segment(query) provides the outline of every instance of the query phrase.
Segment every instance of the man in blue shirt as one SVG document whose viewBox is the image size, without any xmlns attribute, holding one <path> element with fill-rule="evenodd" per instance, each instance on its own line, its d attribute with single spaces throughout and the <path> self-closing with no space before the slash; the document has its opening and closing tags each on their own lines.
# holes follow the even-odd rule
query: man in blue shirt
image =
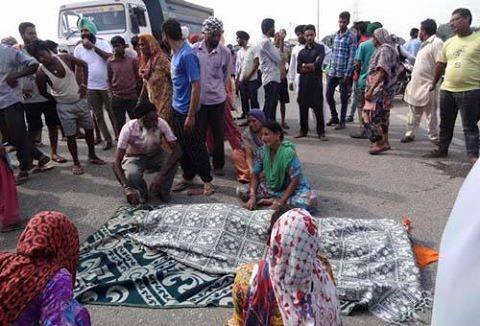
<svg viewBox="0 0 480 326">
<path fill-rule="evenodd" d="M 416 57 L 422 43 L 420 39 L 418 37 L 419 33 L 419 29 L 417 28 L 412 28 L 410 32 L 410 37 L 412 38 L 408 41 L 406 43 L 404 46 L 407 51 L 414 57 Z"/>
<path fill-rule="evenodd" d="M 339 31 L 335 34 L 328 73 L 326 98 L 330 108 L 331 114 L 331 119 L 327 124 L 328 126 L 337 125 L 335 128 L 337 130 L 344 129 L 348 106 L 349 90 L 352 80 L 355 53 L 357 48 L 357 36 L 353 30 L 347 29 L 350 22 L 350 12 L 342 12 L 339 16 Z M 340 86 L 341 102 L 341 115 L 339 121 L 338 113 L 336 109 L 334 95 L 337 86 Z"/>
<path fill-rule="evenodd" d="M 171 65 L 171 71 L 173 90 L 172 103 L 173 111 L 173 130 L 182 148 L 183 153 L 180 161 L 183 172 L 183 180 L 174 187 L 172 191 L 178 192 L 191 187 L 195 176 L 198 174 L 204 183 L 203 194 L 208 196 L 214 194 L 214 188 L 212 184 L 211 168 L 208 153 L 206 148 L 205 139 L 202 135 L 197 120 L 197 113 L 200 106 L 200 66 L 198 58 L 189 45 L 183 40 L 182 35 L 181 26 L 179 22 L 173 19 L 168 19 L 163 25 L 163 30 L 164 38 L 168 43 L 172 50 L 173 54 Z M 191 194 L 197 194 L 192 191 Z"/>
</svg>

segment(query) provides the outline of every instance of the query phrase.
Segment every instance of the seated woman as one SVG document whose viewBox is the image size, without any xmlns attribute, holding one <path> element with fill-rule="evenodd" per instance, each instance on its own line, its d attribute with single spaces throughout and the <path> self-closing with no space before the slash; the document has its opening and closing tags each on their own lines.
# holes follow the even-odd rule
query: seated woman
<svg viewBox="0 0 480 326">
<path fill-rule="evenodd" d="M 244 182 L 240 180 L 240 183 L 237 187 L 236 194 L 244 201 L 248 201 L 249 197 L 250 182 L 252 178 L 252 173 L 255 161 L 261 157 L 257 154 L 264 144 L 261 138 L 261 133 L 263 124 L 266 120 L 265 114 L 259 109 L 252 109 L 248 112 L 247 117 L 248 127 L 243 130 L 242 139 L 241 148 L 242 146 L 241 157 L 237 159 L 245 162 L 248 172 Z"/>
<path fill-rule="evenodd" d="M 260 149 L 262 148 L 264 144 L 262 138 L 262 131 L 263 125 L 266 121 L 265 115 L 263 111 L 259 109 L 251 109 L 247 115 L 248 127 L 244 131 L 242 137 L 242 144 L 245 150 L 246 156 L 246 160 L 250 171 L 253 171 L 255 160 L 262 158 L 259 154 Z"/>
<path fill-rule="evenodd" d="M 267 121 L 263 124 L 262 133 L 262 138 L 264 145 L 258 152 L 259 157 L 255 160 L 249 192 L 249 199 L 245 208 L 252 210 L 259 204 L 269 206 L 271 205 L 273 210 L 277 210 L 282 205 L 287 204 L 312 211 L 316 208 L 316 195 L 314 191 L 310 189 L 308 182 L 302 172 L 300 161 L 296 153 L 295 148 L 293 143 L 284 140 L 282 127 L 276 122 Z"/>
<path fill-rule="evenodd" d="M 4 146 L 0 143 L 0 232 L 7 232 L 15 230 L 21 227 L 18 196 L 13 171 L 8 160 L 8 155 Z"/>
<path fill-rule="evenodd" d="M 270 229 L 269 247 L 266 258 L 255 265 L 251 264 L 241 266 L 237 272 L 233 287 L 234 317 L 228 321 L 228 326 L 259 325 L 272 326 L 281 325 L 341 325 L 340 311 L 331 269 L 326 259 L 318 258 L 320 245 L 316 227 L 307 211 L 299 209 L 293 209 L 284 214 L 285 210 L 283 206 L 279 211 L 273 214 Z"/>
<path fill-rule="evenodd" d="M 64 215 L 57 212 L 43 212 L 34 216 L 28 223 L 20 238 L 17 248 L 17 253 L 0 253 L 0 296 L 1 300 L 0 309 L 0 325 L 39 325 L 90 326 L 90 317 L 88 311 L 73 298 L 73 288 L 79 256 L 79 240 L 76 226 Z"/>
</svg>

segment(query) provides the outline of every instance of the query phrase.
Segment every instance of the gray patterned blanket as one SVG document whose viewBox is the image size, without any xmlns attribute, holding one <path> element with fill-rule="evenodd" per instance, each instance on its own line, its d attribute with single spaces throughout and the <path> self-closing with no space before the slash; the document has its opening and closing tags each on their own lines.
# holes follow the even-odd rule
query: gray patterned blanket
<svg viewBox="0 0 480 326">
<path fill-rule="evenodd" d="M 223 204 L 201 204 L 197 205 L 174 205 L 141 211 L 122 208 L 105 225 L 82 244 L 75 294 L 80 301 L 92 304 L 121 305 L 154 308 L 220 306 L 227 307 L 232 306 L 231 287 L 236 267 L 246 262 L 260 260 L 264 254 L 270 215 L 270 211 L 251 212 L 236 206 Z M 316 220 L 323 246 L 323 252 L 328 258 L 334 271 L 339 296 L 344 314 L 350 314 L 356 308 L 366 309 L 390 324 L 402 324 L 419 320 L 419 314 L 431 306 L 431 298 L 423 289 L 408 235 L 400 224 L 392 220 L 376 220 L 324 218 Z"/>
<path fill-rule="evenodd" d="M 416 264 L 409 237 L 403 227 L 395 221 L 385 219 L 377 220 L 326 218 L 317 219 L 319 234 L 322 240 L 323 251 L 332 265 L 344 314 L 349 314 L 356 308 L 366 308 L 377 316 L 390 323 L 403 323 L 421 318 L 417 315 L 432 304 L 430 295 L 423 291 L 420 278 L 420 272 Z M 195 205 L 174 205 L 152 211 L 138 216 L 139 232 L 131 235 L 133 240 L 149 247 L 165 252 L 171 257 L 187 266 L 207 273 L 222 274 L 232 274 L 241 263 L 262 259 L 266 249 L 267 228 L 269 224 L 270 211 L 259 211 L 251 212 L 234 205 L 220 204 L 199 204 Z"/>
<path fill-rule="evenodd" d="M 234 274 L 237 268 L 242 264 L 262 259 L 266 250 L 267 229 L 272 212 L 267 210 L 251 212 L 234 205 L 220 204 L 197 204 L 193 205 L 175 205 L 151 211 L 138 217 L 139 232 L 132 235 L 132 239 L 151 248 L 160 249 L 176 260 L 188 266 L 207 273 L 222 274 Z"/>
</svg>

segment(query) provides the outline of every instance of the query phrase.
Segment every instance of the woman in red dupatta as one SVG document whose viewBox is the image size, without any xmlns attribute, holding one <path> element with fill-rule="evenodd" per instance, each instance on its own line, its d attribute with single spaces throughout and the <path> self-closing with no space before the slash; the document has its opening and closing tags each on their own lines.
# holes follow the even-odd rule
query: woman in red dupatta
<svg viewBox="0 0 480 326">
<path fill-rule="evenodd" d="M 0 232 L 7 232 L 18 228 L 20 224 L 19 209 L 19 203 L 15 180 L 12 170 L 8 161 L 7 155 L 5 148 L 0 143 Z"/>
<path fill-rule="evenodd" d="M 150 102 L 154 104 L 157 110 L 159 117 L 163 119 L 171 126 L 173 117 L 172 100 L 172 93 L 173 93 L 171 77 L 171 64 L 169 56 L 169 50 L 162 43 L 162 48 L 153 35 L 147 34 L 143 34 L 139 36 L 139 46 L 141 54 L 139 65 L 139 73 L 144 82 L 144 88 L 141 93 L 147 91 Z"/>
<path fill-rule="evenodd" d="M 34 216 L 28 223 L 19 240 L 16 253 L 0 253 L 0 325 L 9 325 L 15 322 L 19 317 L 26 318 L 23 314 L 31 302 L 35 302 L 54 276 L 63 271 L 71 276 L 71 284 L 75 279 L 77 266 L 79 258 L 79 243 L 78 232 L 75 226 L 64 214 L 57 212 L 43 212 Z M 89 325 L 88 313 L 77 309 L 81 315 L 82 325 Z M 72 288 L 68 289 L 73 300 Z M 31 310 L 27 309 L 26 313 L 30 314 Z M 51 298 L 50 302 L 56 299 Z M 61 308 L 65 308 L 63 304 Z"/>
</svg>

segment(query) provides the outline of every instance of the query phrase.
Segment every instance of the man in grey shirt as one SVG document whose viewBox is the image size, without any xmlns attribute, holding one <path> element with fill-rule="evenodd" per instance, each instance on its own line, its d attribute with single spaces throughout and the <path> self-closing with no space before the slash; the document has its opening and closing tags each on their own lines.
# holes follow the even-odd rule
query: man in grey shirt
<svg viewBox="0 0 480 326">
<path fill-rule="evenodd" d="M 220 44 L 221 39 L 224 33 L 222 21 L 215 17 L 210 17 L 203 22 L 202 29 L 204 40 L 193 45 L 192 47 L 199 60 L 200 66 L 200 77 L 201 89 L 200 102 L 201 106 L 197 114 L 198 122 L 202 138 L 206 139 L 207 131 L 210 128 L 213 138 L 214 146 L 212 154 L 214 174 L 220 176 L 225 175 L 223 170 L 225 163 L 224 145 L 225 105 L 227 96 L 226 87 L 230 80 L 230 73 L 231 51 L 226 47 Z"/>
<path fill-rule="evenodd" d="M 32 162 L 32 158 L 39 160 L 39 167 L 43 166 L 49 162 L 50 158 L 46 156 L 33 146 L 28 137 L 25 122 L 23 106 L 21 102 L 22 98 L 22 94 L 18 79 L 35 73 L 38 67 L 38 63 L 32 58 L 27 56 L 17 49 L 0 44 L 0 122 L 5 128 L 10 143 L 17 148 L 17 155 L 20 165 L 20 171 L 16 178 L 17 184 L 22 184 L 28 181 L 28 172 Z"/>
<path fill-rule="evenodd" d="M 267 119 L 272 120 L 276 120 L 276 108 L 279 100 L 280 82 L 281 73 L 280 68 L 282 61 L 281 55 L 279 49 L 275 47 L 271 39 L 275 34 L 275 20 L 268 18 L 263 20 L 261 25 L 263 36 L 259 46 L 260 67 L 262 74 L 262 83 L 264 87 L 265 95 L 265 101 L 263 110 Z"/>
</svg>

